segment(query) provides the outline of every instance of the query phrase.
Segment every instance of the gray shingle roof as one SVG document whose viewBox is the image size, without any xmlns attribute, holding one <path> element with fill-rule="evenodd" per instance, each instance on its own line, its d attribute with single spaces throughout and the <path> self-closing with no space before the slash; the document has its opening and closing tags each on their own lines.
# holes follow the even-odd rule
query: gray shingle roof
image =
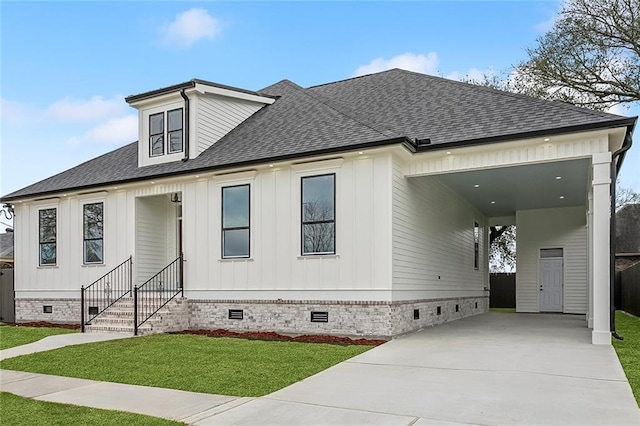
<svg viewBox="0 0 640 426">
<path fill-rule="evenodd" d="M 184 173 L 306 156 L 324 152 L 355 149 L 376 144 L 398 143 L 407 139 L 430 139 L 432 146 L 535 132 L 557 133 L 574 126 L 619 126 L 632 124 L 635 120 L 560 103 L 546 101 L 416 73 L 396 69 L 384 72 L 304 89 L 289 81 L 285 80 L 261 90 L 260 94 L 279 97 L 273 104 L 264 107 L 194 159 L 139 168 L 137 164 L 137 141 L 3 197 L 7 201 L 25 197 Z"/>
</svg>

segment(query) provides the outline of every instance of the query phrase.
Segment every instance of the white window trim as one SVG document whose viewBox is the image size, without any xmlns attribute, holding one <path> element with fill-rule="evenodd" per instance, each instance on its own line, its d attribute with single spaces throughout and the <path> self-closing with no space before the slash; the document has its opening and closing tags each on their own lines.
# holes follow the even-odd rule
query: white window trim
<svg viewBox="0 0 640 426">
<path fill-rule="evenodd" d="M 79 213 L 80 257 L 80 264 L 85 267 L 98 266 L 103 266 L 107 264 L 107 219 L 106 221 L 107 213 L 107 203 L 106 192 L 97 192 L 99 193 L 88 194 L 79 197 Z M 103 254 L 101 262 L 85 262 L 84 235 L 84 206 L 88 204 L 94 204 L 97 203 L 103 203 L 103 218 L 102 241 Z"/>
<path fill-rule="evenodd" d="M 246 261 L 253 261 L 256 247 L 255 244 L 255 226 L 256 202 L 257 198 L 255 194 L 256 190 L 255 181 L 255 177 L 258 173 L 254 170 L 217 175 L 210 180 L 214 183 L 212 190 L 216 192 L 213 198 L 214 202 L 213 214 L 211 219 L 215 225 L 212 226 L 213 232 L 211 240 L 218 248 L 218 262 Z M 222 189 L 226 187 L 236 186 L 249 185 L 249 257 L 225 257 L 222 250 L 223 233 L 222 230 Z"/>
<path fill-rule="evenodd" d="M 36 227 L 37 229 L 35 238 L 37 250 L 36 254 L 37 258 L 37 266 L 39 269 L 56 268 L 58 267 L 59 259 L 59 242 L 60 216 L 60 198 L 53 198 L 34 203 L 32 205 L 36 210 Z M 56 262 L 53 264 L 41 264 L 40 251 L 40 219 L 39 215 L 41 210 L 52 209 L 56 209 Z"/>
<path fill-rule="evenodd" d="M 341 157 L 335 159 L 326 160 L 297 164 L 292 166 L 293 173 L 291 175 L 293 181 L 291 185 L 293 191 L 291 217 L 296 219 L 292 221 L 293 230 L 292 235 L 295 240 L 292 243 L 293 257 L 299 260 L 310 259 L 324 259 L 333 257 L 340 258 L 339 244 L 342 240 L 341 235 L 341 225 L 343 221 L 340 182 L 340 175 L 341 167 L 344 161 Z M 335 192 L 334 197 L 335 201 L 334 222 L 335 231 L 334 252 L 328 253 L 315 253 L 303 254 L 302 239 L 302 219 L 301 215 L 302 191 L 302 178 L 324 175 L 335 174 L 334 188 Z"/>
</svg>

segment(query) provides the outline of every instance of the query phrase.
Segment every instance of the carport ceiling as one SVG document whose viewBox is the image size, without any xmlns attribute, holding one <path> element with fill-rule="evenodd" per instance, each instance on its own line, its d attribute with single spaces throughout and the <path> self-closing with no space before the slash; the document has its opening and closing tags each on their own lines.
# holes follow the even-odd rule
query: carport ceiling
<svg viewBox="0 0 640 426">
<path fill-rule="evenodd" d="M 576 160 L 481 170 L 440 175 L 441 181 L 465 198 L 488 217 L 514 216 L 516 210 L 521 210 L 577 206 L 583 206 L 587 204 L 587 192 L 590 163 L 589 159 Z"/>
</svg>

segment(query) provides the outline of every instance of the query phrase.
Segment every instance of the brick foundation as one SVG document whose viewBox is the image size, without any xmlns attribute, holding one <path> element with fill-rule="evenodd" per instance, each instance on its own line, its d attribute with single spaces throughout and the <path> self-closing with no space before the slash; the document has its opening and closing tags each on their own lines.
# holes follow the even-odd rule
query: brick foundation
<svg viewBox="0 0 640 426">
<path fill-rule="evenodd" d="M 156 319 L 158 331 L 178 331 L 186 329 L 226 329 L 234 331 L 273 331 L 286 334 L 318 334 L 377 337 L 390 337 L 474 315 L 487 312 L 489 307 L 488 297 L 467 297 L 461 298 L 401 301 L 392 302 L 370 301 L 315 301 L 311 300 L 293 301 L 269 300 L 260 301 L 246 300 L 178 299 Z M 16 299 L 16 322 L 46 321 L 54 323 L 80 323 L 80 299 Z M 327 322 L 311 322 L 312 312 L 327 313 Z M 228 310 L 242 310 L 242 319 L 230 319 Z M 44 313 L 43 308 L 51 305 L 52 313 Z"/>
</svg>

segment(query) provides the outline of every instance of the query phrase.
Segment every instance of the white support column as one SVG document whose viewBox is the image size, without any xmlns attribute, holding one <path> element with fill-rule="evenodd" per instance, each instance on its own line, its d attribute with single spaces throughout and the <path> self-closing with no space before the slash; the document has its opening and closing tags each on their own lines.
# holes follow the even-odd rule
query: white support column
<svg viewBox="0 0 640 426">
<path fill-rule="evenodd" d="M 593 319 L 592 340 L 593 344 L 611 345 L 611 338 L 609 314 L 610 298 L 610 264 L 609 260 L 610 252 L 610 189 L 611 181 L 610 174 L 611 152 L 593 154 L 593 172 L 592 191 L 593 195 L 592 204 L 592 238 L 591 242 L 592 252 L 591 277 L 593 281 Z"/>
<path fill-rule="evenodd" d="M 594 295 L 593 280 L 593 211 L 593 194 L 591 189 L 588 194 L 587 230 L 588 246 L 588 301 L 587 322 L 588 328 L 593 329 L 593 312 L 594 306 L 593 299 Z"/>
</svg>

